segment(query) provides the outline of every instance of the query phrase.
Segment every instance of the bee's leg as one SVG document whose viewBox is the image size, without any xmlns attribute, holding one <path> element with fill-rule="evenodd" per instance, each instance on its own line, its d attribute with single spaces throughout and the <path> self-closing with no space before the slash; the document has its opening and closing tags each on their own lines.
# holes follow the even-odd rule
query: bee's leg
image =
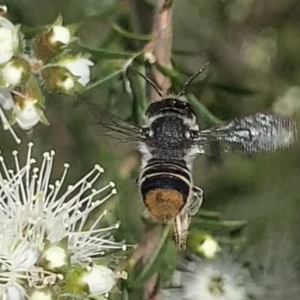
<svg viewBox="0 0 300 300">
<path fill-rule="evenodd" d="M 177 215 L 174 221 L 174 227 L 175 241 L 177 245 L 179 250 L 185 250 L 186 246 L 186 242 L 188 233 L 188 230 L 190 222 L 190 217 L 187 212 L 183 211 L 178 215 Z"/>
<path fill-rule="evenodd" d="M 188 203 L 185 209 L 187 212 L 189 216 L 191 216 L 195 215 L 198 211 L 203 201 L 203 190 L 198 187 L 195 186 L 192 188 L 193 194 Z"/>
</svg>

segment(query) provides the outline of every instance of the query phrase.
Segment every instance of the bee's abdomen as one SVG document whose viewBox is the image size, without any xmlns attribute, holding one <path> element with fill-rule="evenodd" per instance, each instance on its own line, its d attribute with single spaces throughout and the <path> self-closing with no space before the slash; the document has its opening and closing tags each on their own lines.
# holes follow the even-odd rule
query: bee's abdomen
<svg viewBox="0 0 300 300">
<path fill-rule="evenodd" d="M 191 183 L 191 175 L 184 162 L 182 161 L 164 161 L 156 159 L 151 159 L 141 174 L 140 187 L 144 202 L 151 215 L 163 222 L 166 222 L 177 216 L 183 208 L 186 203 L 189 196 Z"/>
</svg>

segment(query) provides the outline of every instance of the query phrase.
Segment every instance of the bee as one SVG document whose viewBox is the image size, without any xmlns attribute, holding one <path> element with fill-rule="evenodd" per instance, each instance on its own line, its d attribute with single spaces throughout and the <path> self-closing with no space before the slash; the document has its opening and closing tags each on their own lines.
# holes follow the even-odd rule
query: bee
<svg viewBox="0 0 300 300">
<path fill-rule="evenodd" d="M 271 113 L 260 113 L 232 120 L 226 124 L 208 129 L 201 130 L 198 125 L 197 118 L 192 106 L 186 100 L 184 95 L 188 86 L 206 67 L 195 73 L 185 84 L 181 92 L 177 95 L 169 95 L 164 97 L 154 83 L 147 77 L 133 69 L 137 73 L 150 83 L 155 89 L 161 98 L 159 101 L 153 102 L 149 105 L 145 113 L 143 125 L 139 127 L 117 119 L 111 119 L 104 124 L 109 131 L 127 136 L 124 140 L 137 142 L 138 148 L 141 155 L 140 171 L 138 181 L 139 190 L 146 209 L 146 214 L 162 223 L 173 222 L 176 243 L 181 250 L 185 249 L 187 235 L 191 217 L 197 213 L 203 201 L 203 193 L 202 189 L 194 185 L 192 174 L 193 161 L 199 155 L 209 155 L 214 144 L 223 152 L 240 152 L 251 154 L 285 148 L 292 144 L 296 140 L 297 132 L 295 122 L 286 117 Z"/>
</svg>

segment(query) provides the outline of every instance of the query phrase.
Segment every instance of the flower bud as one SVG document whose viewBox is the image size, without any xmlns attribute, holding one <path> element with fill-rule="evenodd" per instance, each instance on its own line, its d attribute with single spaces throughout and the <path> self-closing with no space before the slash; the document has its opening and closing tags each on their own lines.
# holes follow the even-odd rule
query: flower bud
<svg viewBox="0 0 300 300">
<path fill-rule="evenodd" d="M 20 103 L 15 103 L 14 107 L 13 108 L 13 113 L 14 119 L 23 130 L 29 130 L 32 128 L 39 122 L 41 118 L 43 113 L 41 109 L 36 105 L 38 100 L 34 99 L 23 99 L 25 100 Z"/>
<path fill-rule="evenodd" d="M 40 267 L 41 266 L 46 270 L 57 273 L 57 272 L 61 272 L 66 267 L 70 265 L 70 257 L 68 252 L 65 248 L 58 245 L 54 245 L 47 248 L 46 249 L 43 253 L 39 263 Z"/>
<path fill-rule="evenodd" d="M 216 256 L 218 252 L 220 252 L 221 248 L 216 240 L 209 234 L 205 232 L 191 232 L 188 237 L 187 244 L 188 248 L 189 248 L 194 252 L 208 259 L 214 259 Z"/>
<path fill-rule="evenodd" d="M 10 21 L 5 18 L 1 16 L 0 17 L 0 64 L 6 63 L 7 62 L 11 59 L 18 48 L 19 42 L 18 27 L 15 27 Z"/>
<path fill-rule="evenodd" d="M 82 281 L 86 283 L 88 286 L 89 292 L 92 294 L 99 295 L 107 293 L 112 289 L 115 284 L 115 276 L 112 270 L 105 266 L 98 265 L 94 265 L 92 266 L 87 268 L 88 273 L 82 278 Z"/>
<path fill-rule="evenodd" d="M 22 59 L 14 58 L 7 63 L 2 70 L 2 75 L 5 85 L 5 87 L 8 87 L 15 86 L 21 83 L 24 83 L 29 79 L 30 75 L 30 66 L 28 62 L 26 60 Z"/>
<path fill-rule="evenodd" d="M 76 39 L 74 36 L 76 26 L 63 26 L 63 20 L 60 14 L 52 25 L 46 27 L 44 31 L 36 37 L 34 44 L 34 49 L 36 57 L 41 60 L 45 62 L 49 61 L 61 53 L 65 48 L 65 47 Z"/>
<path fill-rule="evenodd" d="M 66 288 L 67 292 L 77 294 L 82 294 L 86 293 L 94 295 L 100 295 L 108 293 L 114 287 L 116 280 L 115 282 L 116 277 L 113 271 L 109 268 L 105 266 L 101 265 L 97 265 L 93 264 L 94 265 L 86 266 L 87 267 L 78 266 L 68 273 L 65 279 Z"/>
<path fill-rule="evenodd" d="M 57 64 L 68 69 L 73 75 L 79 77 L 78 81 L 81 85 L 86 86 L 90 81 L 90 77 L 91 73 L 89 68 L 95 64 L 90 60 L 86 58 L 82 57 L 82 55 L 80 54 L 76 56 L 69 56 L 59 60 Z"/>
<path fill-rule="evenodd" d="M 42 72 L 42 75 L 44 79 L 46 87 L 51 91 L 54 91 L 68 94 L 72 94 L 79 88 L 77 84 L 77 78 L 66 69 L 66 68 L 58 66 L 52 66 L 54 67 L 49 67 L 45 68 Z"/>
<path fill-rule="evenodd" d="M 50 32 L 49 40 L 52 45 L 56 44 L 57 42 L 61 43 L 65 45 L 71 42 L 71 34 L 68 28 L 63 26 L 52 26 Z"/>
</svg>

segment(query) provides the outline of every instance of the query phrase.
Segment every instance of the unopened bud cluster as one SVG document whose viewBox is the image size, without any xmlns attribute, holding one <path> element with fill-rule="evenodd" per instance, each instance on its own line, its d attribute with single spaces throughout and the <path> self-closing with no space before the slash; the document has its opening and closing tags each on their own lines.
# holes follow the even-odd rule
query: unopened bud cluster
<svg viewBox="0 0 300 300">
<path fill-rule="evenodd" d="M 0 116 L 4 129 L 8 129 L 14 137 L 17 142 L 21 142 L 11 127 L 16 122 L 23 130 L 30 130 L 39 122 L 49 124 L 44 114 L 45 108 L 45 102 L 43 91 L 61 93 L 73 95 L 74 93 L 82 91 L 89 82 L 91 73 L 90 70 L 94 63 L 86 56 L 80 53 L 72 54 L 69 45 L 79 39 L 75 35 L 78 26 L 70 25 L 64 25 L 62 17 L 58 17 L 53 24 L 46 26 L 30 40 L 27 40 L 21 32 L 20 27 L 13 24 L 6 18 L 4 14 L 7 10 L 6 6 L 1 6 L 0 27 Z M 3 109 L 8 112 L 4 115 Z M 10 117 L 7 119 L 6 114 Z"/>
</svg>

